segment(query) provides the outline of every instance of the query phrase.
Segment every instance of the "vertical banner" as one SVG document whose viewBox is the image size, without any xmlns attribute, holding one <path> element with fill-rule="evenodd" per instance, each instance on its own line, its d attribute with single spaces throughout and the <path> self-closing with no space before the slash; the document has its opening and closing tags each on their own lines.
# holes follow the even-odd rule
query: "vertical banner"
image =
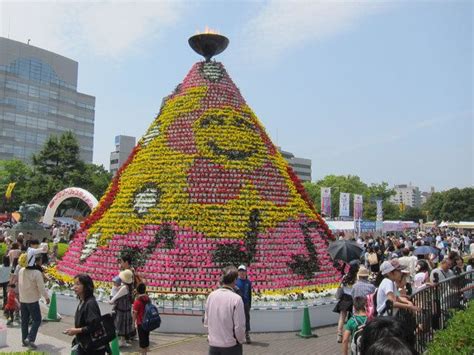
<svg viewBox="0 0 474 355">
<path fill-rule="evenodd" d="M 376 220 L 379 221 L 383 221 L 383 200 L 379 200 L 381 199 L 377 200 L 376 201 Z"/>
<path fill-rule="evenodd" d="M 350 215 L 350 193 L 342 193 L 341 191 L 340 195 L 339 208 L 339 216 L 342 217 L 349 217 Z"/>
<path fill-rule="evenodd" d="M 331 188 L 327 188 L 323 187 L 321 189 L 321 212 L 325 214 L 326 216 L 330 217 L 331 215 Z"/>
<path fill-rule="evenodd" d="M 9 183 L 6 190 L 5 195 L 6 200 L 10 200 L 11 199 L 13 190 L 16 184 L 15 182 L 11 182 L 13 183 Z"/>
<path fill-rule="evenodd" d="M 361 195 L 354 194 L 354 219 L 357 220 L 362 218 L 363 208 L 363 196 Z"/>
</svg>

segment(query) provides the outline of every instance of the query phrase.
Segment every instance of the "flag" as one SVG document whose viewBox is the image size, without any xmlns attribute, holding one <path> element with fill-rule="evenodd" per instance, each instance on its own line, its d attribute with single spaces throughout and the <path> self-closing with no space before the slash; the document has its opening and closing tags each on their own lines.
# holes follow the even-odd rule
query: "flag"
<svg viewBox="0 0 474 355">
<path fill-rule="evenodd" d="M 342 217 L 349 217 L 350 215 L 350 193 L 346 193 L 342 192 L 340 193 L 339 210 L 339 216 Z"/>
<path fill-rule="evenodd" d="M 376 220 L 379 221 L 383 221 L 383 200 L 379 199 L 380 200 L 376 200 L 376 205 L 377 207 L 376 212 Z"/>
<path fill-rule="evenodd" d="M 355 220 L 360 219 L 362 218 L 363 210 L 363 196 L 361 195 L 354 194 L 354 218 Z"/>
<path fill-rule="evenodd" d="M 327 216 L 331 217 L 331 188 L 327 188 L 323 187 L 321 189 L 321 212 Z"/>
<path fill-rule="evenodd" d="M 13 190 L 16 184 L 15 182 L 11 182 L 13 183 L 9 183 L 6 190 L 5 194 L 5 198 L 8 200 L 10 200 L 11 199 Z"/>
</svg>

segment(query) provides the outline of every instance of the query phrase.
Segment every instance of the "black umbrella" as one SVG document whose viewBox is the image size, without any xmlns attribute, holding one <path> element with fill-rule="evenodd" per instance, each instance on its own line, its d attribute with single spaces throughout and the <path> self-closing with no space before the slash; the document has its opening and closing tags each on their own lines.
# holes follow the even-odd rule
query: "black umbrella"
<svg viewBox="0 0 474 355">
<path fill-rule="evenodd" d="M 328 251 L 333 260 L 340 260 L 348 263 L 353 260 L 358 260 L 361 255 L 363 250 L 357 243 L 353 241 L 343 240 L 339 240 L 331 243 L 328 248 Z"/>
</svg>

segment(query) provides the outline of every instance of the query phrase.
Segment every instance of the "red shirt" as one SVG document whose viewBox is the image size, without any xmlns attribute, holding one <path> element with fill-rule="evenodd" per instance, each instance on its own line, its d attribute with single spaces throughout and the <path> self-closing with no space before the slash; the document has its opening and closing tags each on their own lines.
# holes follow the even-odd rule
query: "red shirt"
<svg viewBox="0 0 474 355">
<path fill-rule="evenodd" d="M 149 301 L 149 297 L 146 295 L 139 295 L 141 296 L 137 297 L 133 304 L 133 309 L 136 313 L 136 324 L 139 325 L 142 323 L 146 305 Z"/>
<path fill-rule="evenodd" d="M 5 309 L 9 311 L 13 311 L 17 310 L 16 297 L 15 291 L 11 290 L 8 293 L 7 304 L 6 302 Z"/>
</svg>

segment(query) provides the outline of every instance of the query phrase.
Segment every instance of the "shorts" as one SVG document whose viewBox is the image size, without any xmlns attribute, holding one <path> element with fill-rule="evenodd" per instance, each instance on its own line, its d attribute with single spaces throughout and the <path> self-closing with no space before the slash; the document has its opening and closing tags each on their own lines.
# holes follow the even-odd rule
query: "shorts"
<svg viewBox="0 0 474 355">
<path fill-rule="evenodd" d="M 150 343 L 149 340 L 149 336 L 150 332 L 143 329 L 141 324 L 137 327 L 139 342 L 139 347 L 142 348 L 148 348 Z"/>
</svg>

